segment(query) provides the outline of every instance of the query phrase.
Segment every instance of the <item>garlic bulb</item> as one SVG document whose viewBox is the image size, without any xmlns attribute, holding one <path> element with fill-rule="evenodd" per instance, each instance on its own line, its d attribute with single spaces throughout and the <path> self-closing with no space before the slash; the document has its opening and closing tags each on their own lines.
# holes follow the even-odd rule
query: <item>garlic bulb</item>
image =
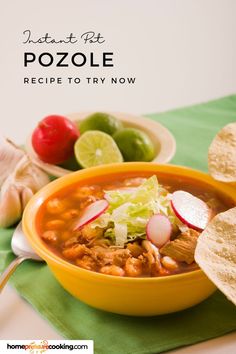
<svg viewBox="0 0 236 354">
<path fill-rule="evenodd" d="M 25 153 L 7 140 L 4 142 L 0 136 L 0 177 L 1 175 L 0 184 L 1 188 L 0 195 L 0 227 L 8 227 L 20 220 L 23 211 L 27 203 L 34 193 L 49 182 L 49 178 L 46 173 L 36 166 L 33 163 Z"/>
<path fill-rule="evenodd" d="M 16 146 L 9 140 L 0 135 L 0 187 L 6 178 L 14 169 L 19 160 L 25 155 L 24 151 Z"/>
</svg>

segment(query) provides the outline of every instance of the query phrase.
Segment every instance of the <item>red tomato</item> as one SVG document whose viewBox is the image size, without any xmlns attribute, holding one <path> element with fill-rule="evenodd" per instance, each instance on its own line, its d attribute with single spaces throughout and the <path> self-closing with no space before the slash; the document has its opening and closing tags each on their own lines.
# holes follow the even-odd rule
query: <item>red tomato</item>
<svg viewBox="0 0 236 354">
<path fill-rule="evenodd" d="M 80 133 L 74 122 L 65 117 L 57 115 L 51 115 L 46 117 L 38 124 L 37 128 L 33 131 L 32 138 L 32 145 L 35 151 L 38 155 L 41 160 L 48 163 L 55 164 L 59 164 L 65 161 L 73 155 L 74 151 L 74 142 L 79 138 Z"/>
</svg>

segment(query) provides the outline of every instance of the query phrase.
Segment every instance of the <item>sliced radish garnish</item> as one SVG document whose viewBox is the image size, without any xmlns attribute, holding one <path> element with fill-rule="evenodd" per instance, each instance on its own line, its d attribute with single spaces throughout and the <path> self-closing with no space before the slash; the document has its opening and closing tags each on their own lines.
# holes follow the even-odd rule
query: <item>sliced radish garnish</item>
<svg viewBox="0 0 236 354">
<path fill-rule="evenodd" d="M 162 247 L 164 244 L 170 240 L 170 238 L 172 230 L 172 226 L 169 220 L 166 216 L 159 214 L 154 214 L 149 220 L 147 224 L 146 231 L 148 241 L 149 240 L 155 245 L 158 247 Z"/>
<path fill-rule="evenodd" d="M 101 199 L 91 204 L 85 208 L 82 214 L 77 221 L 74 230 L 78 230 L 79 229 L 85 225 L 93 221 L 98 218 L 101 214 L 105 212 L 109 205 L 109 204 L 106 199 Z"/>
<path fill-rule="evenodd" d="M 210 219 L 211 212 L 208 206 L 205 202 L 189 193 L 181 190 L 173 193 L 172 196 L 171 205 L 176 216 L 186 225 L 193 229 L 198 231 L 202 231 L 207 225 Z"/>
</svg>

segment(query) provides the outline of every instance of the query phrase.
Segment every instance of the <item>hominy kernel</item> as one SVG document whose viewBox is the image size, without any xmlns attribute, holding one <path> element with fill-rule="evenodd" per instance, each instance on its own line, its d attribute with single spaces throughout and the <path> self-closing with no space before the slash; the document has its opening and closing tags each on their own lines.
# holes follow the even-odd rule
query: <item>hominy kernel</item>
<svg viewBox="0 0 236 354">
<path fill-rule="evenodd" d="M 79 215 L 79 211 L 76 209 L 71 209 L 67 211 L 62 214 L 61 216 L 64 220 L 68 220 L 73 219 L 73 218 L 78 216 Z"/>
<path fill-rule="evenodd" d="M 93 196 L 89 196 L 88 198 L 83 200 L 84 201 L 80 201 L 80 205 L 79 205 L 81 210 L 85 209 L 87 206 L 98 200 L 97 198 Z"/>
<path fill-rule="evenodd" d="M 59 219 L 54 219 L 56 220 L 51 220 L 47 222 L 45 226 L 47 228 L 45 229 L 52 230 L 53 230 L 61 228 L 65 225 L 65 222 L 64 221 Z"/>
<path fill-rule="evenodd" d="M 128 258 L 125 265 L 125 271 L 127 275 L 132 277 L 136 277 L 141 275 L 143 270 L 142 267 L 142 261 L 136 258 L 130 257 L 132 258 Z"/>
<path fill-rule="evenodd" d="M 100 269 L 100 272 L 104 274 L 116 276 L 124 276 L 125 274 L 124 270 L 120 267 L 115 265 L 110 265 L 112 266 L 105 266 Z"/>
<path fill-rule="evenodd" d="M 176 261 L 175 260 L 168 256 L 164 256 L 161 260 L 162 263 L 164 267 L 170 270 L 174 270 L 178 268 L 178 265 Z"/>
<path fill-rule="evenodd" d="M 66 206 L 62 201 L 57 198 L 55 198 L 50 200 L 49 200 L 46 205 L 47 211 L 51 214 L 57 214 L 61 213 L 65 210 Z"/>
<path fill-rule="evenodd" d="M 57 242 L 58 237 L 57 232 L 52 230 L 47 230 L 49 231 L 45 231 L 42 235 L 41 237 L 45 240 L 43 241 L 45 241 L 49 243 L 53 243 Z"/>
<path fill-rule="evenodd" d="M 91 187 L 87 186 L 82 186 L 84 187 L 79 187 L 77 190 L 73 195 L 76 199 L 84 199 L 93 194 L 94 193 L 94 189 L 91 185 Z"/>
</svg>

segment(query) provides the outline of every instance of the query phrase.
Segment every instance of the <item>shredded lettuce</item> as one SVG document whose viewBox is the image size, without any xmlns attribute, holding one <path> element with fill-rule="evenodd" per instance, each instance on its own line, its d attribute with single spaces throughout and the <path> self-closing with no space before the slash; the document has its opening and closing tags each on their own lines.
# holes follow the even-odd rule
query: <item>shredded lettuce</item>
<svg viewBox="0 0 236 354">
<path fill-rule="evenodd" d="M 146 225 L 151 216 L 157 213 L 163 214 L 174 220 L 174 216 L 170 206 L 170 201 L 171 195 L 163 187 L 159 185 L 156 176 L 152 176 L 144 182 L 138 187 L 125 189 L 121 189 L 105 191 L 106 198 L 109 203 L 109 209 L 91 224 L 92 227 L 98 227 L 106 229 L 104 236 L 112 239 L 117 246 L 124 246 L 125 243 L 140 238 L 146 238 Z"/>
</svg>

